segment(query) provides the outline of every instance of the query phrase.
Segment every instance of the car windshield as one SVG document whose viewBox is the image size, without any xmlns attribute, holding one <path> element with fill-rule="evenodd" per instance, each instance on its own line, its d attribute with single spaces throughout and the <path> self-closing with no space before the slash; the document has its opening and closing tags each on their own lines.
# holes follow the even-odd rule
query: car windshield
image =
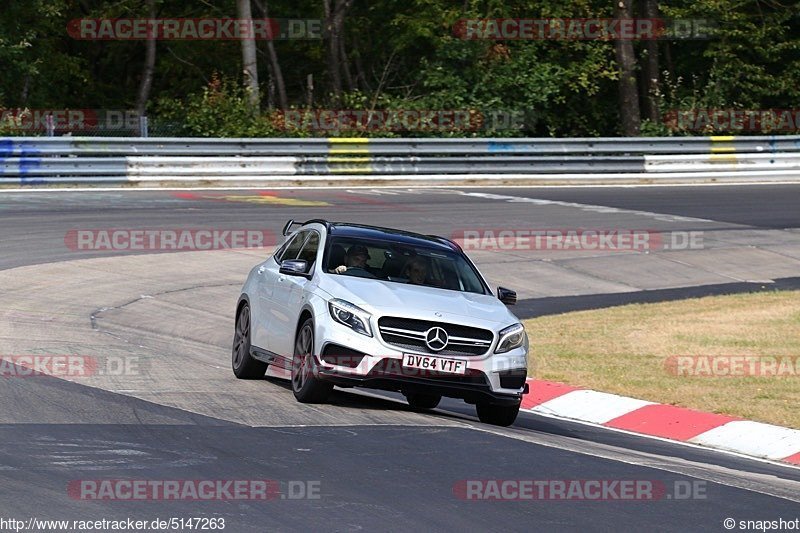
<svg viewBox="0 0 800 533">
<path fill-rule="evenodd" d="M 462 254 L 456 252 L 392 241 L 342 237 L 332 237 L 327 255 L 327 261 L 323 268 L 328 273 L 346 276 L 352 276 L 408 284 L 419 285 L 457 291 L 484 294 L 485 287 L 474 268 Z"/>
</svg>

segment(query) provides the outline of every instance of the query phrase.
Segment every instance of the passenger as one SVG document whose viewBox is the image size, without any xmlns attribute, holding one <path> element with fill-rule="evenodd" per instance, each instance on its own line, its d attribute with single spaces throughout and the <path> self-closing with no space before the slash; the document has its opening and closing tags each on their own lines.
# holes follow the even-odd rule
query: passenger
<svg viewBox="0 0 800 533">
<path fill-rule="evenodd" d="M 427 278 L 427 263 L 422 257 L 416 256 L 411 259 L 407 262 L 403 272 L 404 277 L 408 278 L 410 284 L 424 285 Z"/>
<path fill-rule="evenodd" d="M 345 259 L 345 265 L 339 265 L 333 270 L 338 274 L 367 278 L 375 278 L 377 277 L 366 269 L 366 264 L 370 257 L 367 248 L 362 245 L 352 245 L 348 250 Z"/>
</svg>

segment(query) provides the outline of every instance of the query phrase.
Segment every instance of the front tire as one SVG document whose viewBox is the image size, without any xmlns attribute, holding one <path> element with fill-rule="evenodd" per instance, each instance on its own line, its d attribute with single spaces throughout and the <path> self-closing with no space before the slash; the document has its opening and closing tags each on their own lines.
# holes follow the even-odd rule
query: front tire
<svg viewBox="0 0 800 533">
<path fill-rule="evenodd" d="M 333 388 L 332 384 L 321 380 L 316 376 L 318 368 L 313 354 L 314 348 L 314 334 L 313 321 L 310 317 L 301 326 L 297 333 L 291 371 L 291 380 L 294 396 L 300 403 L 322 403 L 326 401 Z"/>
<path fill-rule="evenodd" d="M 487 402 L 478 402 L 476 405 L 477 415 L 481 422 L 493 425 L 505 427 L 512 425 L 517 418 L 520 408 L 520 404 L 512 405 L 503 405 L 491 404 Z"/>
<path fill-rule="evenodd" d="M 404 395 L 409 405 L 413 410 L 422 411 L 433 409 L 437 407 L 441 400 L 441 395 L 420 393 L 409 393 Z"/>
<path fill-rule="evenodd" d="M 238 314 L 236 320 L 232 351 L 232 368 L 235 376 L 240 379 L 259 379 L 264 376 L 268 365 L 253 358 L 250 353 L 251 346 L 250 333 L 250 314 L 249 305 L 244 304 Z"/>
</svg>

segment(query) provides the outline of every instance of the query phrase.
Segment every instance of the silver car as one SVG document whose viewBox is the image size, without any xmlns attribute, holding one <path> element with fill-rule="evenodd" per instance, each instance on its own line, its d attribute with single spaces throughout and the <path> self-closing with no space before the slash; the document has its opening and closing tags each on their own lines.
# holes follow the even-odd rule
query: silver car
<svg viewBox="0 0 800 533">
<path fill-rule="evenodd" d="M 528 341 L 523 325 L 505 306 L 517 302 L 513 291 L 500 287 L 495 297 L 483 277 L 457 244 L 447 239 L 386 228 L 313 220 L 301 224 L 290 220 L 283 229 L 284 241 L 269 259 L 255 266 L 249 274 L 237 306 L 231 365 L 237 378 L 248 379 L 261 378 L 266 374 L 290 379 L 295 397 L 301 402 L 325 402 L 334 386 L 371 388 L 402 392 L 413 410 L 435 409 L 442 397 L 459 398 L 475 405 L 480 421 L 505 427 L 515 421 L 526 386 Z"/>
</svg>

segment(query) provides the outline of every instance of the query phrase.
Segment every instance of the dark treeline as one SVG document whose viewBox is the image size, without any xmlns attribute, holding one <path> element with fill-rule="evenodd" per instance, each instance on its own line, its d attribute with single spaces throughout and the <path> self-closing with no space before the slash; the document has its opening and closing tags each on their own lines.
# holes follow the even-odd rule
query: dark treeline
<svg viewBox="0 0 800 533">
<path fill-rule="evenodd" d="M 391 134 L 422 135 L 577 136 L 700 133 L 737 129 L 690 122 L 675 126 L 675 110 L 791 110 L 800 107 L 800 0 L 512 0 L 0 0 L 0 109 L 90 109 L 135 110 L 148 116 L 153 127 L 171 128 L 173 134 L 234 136 L 313 135 L 307 128 L 286 132 L 287 116 L 302 115 L 296 110 L 472 110 L 471 127 L 445 131 L 402 131 L 395 128 Z M 319 38 L 270 40 L 78 39 L 70 22 L 79 19 L 216 19 L 259 18 L 318 20 L 305 28 Z M 666 21 L 667 34 L 658 39 L 504 39 L 484 19 L 580 18 L 646 18 Z M 770 131 L 761 122 L 747 132 Z M 307 114 L 310 126 L 319 114 Z"/>
</svg>

